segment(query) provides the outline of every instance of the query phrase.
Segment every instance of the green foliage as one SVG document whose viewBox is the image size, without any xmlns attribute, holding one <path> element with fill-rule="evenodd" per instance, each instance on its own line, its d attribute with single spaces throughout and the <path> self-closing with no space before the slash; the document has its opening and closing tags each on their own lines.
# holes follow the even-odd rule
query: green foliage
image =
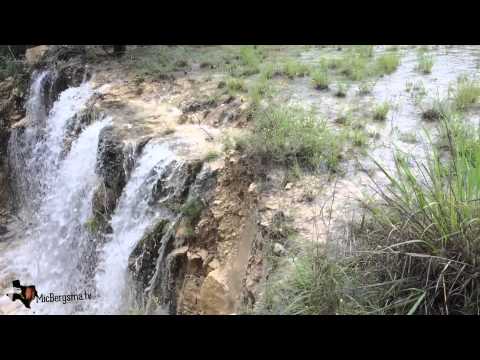
<svg viewBox="0 0 480 360">
<path fill-rule="evenodd" d="M 254 129 L 247 141 L 247 149 L 256 155 L 277 162 L 286 164 L 291 163 L 298 163 L 307 167 L 316 168 L 323 165 L 330 169 L 335 170 L 339 163 L 344 142 L 344 138 L 327 128 L 326 123 L 315 118 L 314 114 L 301 108 L 282 106 L 271 106 L 264 110 L 257 111 L 255 115 Z"/>
<path fill-rule="evenodd" d="M 451 88 L 450 91 L 453 95 L 453 102 L 456 110 L 461 111 L 465 111 L 471 106 L 478 102 L 478 100 L 480 97 L 480 85 L 477 80 L 469 79 L 466 75 L 458 78 L 456 86 Z"/>
<path fill-rule="evenodd" d="M 389 53 L 385 53 L 379 56 L 376 60 L 376 70 L 379 75 L 388 74 L 390 74 L 394 72 L 397 68 L 400 63 L 400 58 L 397 52 L 389 52 Z"/>
<path fill-rule="evenodd" d="M 424 74 L 430 74 L 434 64 L 434 61 L 433 56 L 427 54 L 421 51 L 418 55 L 418 63 L 416 67 L 416 70 Z"/>
<path fill-rule="evenodd" d="M 228 90 L 230 94 L 235 94 L 239 92 L 243 92 L 247 90 L 246 87 L 244 80 L 236 78 L 231 78 L 227 79 L 226 84 Z"/>
<path fill-rule="evenodd" d="M 390 110 L 390 105 L 388 102 L 384 102 L 381 104 L 379 104 L 374 107 L 373 112 L 373 116 L 374 120 L 381 121 L 385 121 L 388 113 Z"/>
<path fill-rule="evenodd" d="M 302 77 L 307 75 L 310 73 L 310 69 L 307 65 L 297 61 L 289 59 L 284 63 L 282 71 L 286 76 L 292 79 L 296 77 Z"/>
<path fill-rule="evenodd" d="M 192 224 L 198 219 L 204 207 L 204 205 L 202 201 L 197 197 L 192 197 L 194 198 L 189 198 L 183 206 L 182 205 L 181 211 L 182 215 L 186 218 L 189 223 Z"/>
<path fill-rule="evenodd" d="M 329 88 L 330 81 L 327 68 L 325 67 L 319 67 L 313 71 L 311 75 L 313 84 L 317 90 L 325 90 Z"/>
</svg>

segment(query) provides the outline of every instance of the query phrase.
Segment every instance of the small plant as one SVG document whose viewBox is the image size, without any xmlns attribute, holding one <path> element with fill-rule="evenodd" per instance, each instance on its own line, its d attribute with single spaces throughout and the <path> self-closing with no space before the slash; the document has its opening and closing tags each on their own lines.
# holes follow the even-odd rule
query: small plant
<svg viewBox="0 0 480 360">
<path fill-rule="evenodd" d="M 336 88 L 335 95 L 337 97 L 341 98 L 345 98 L 347 95 L 348 91 L 348 87 L 346 83 L 338 83 Z"/>
<path fill-rule="evenodd" d="M 450 90 L 451 94 L 453 91 L 453 102 L 456 110 L 460 111 L 464 111 L 477 102 L 480 97 L 480 85 L 478 81 L 469 78 L 465 76 L 461 76 L 457 81 L 456 87 Z"/>
<path fill-rule="evenodd" d="M 390 110 L 390 105 L 388 102 L 384 102 L 381 104 L 379 104 L 374 107 L 373 112 L 373 116 L 374 120 L 381 121 L 385 121 L 388 113 Z"/>
<path fill-rule="evenodd" d="M 374 82 L 370 81 L 362 81 L 359 85 L 358 90 L 358 94 L 361 95 L 366 95 L 371 93 L 375 84 Z"/>
<path fill-rule="evenodd" d="M 228 90 L 230 94 L 234 94 L 238 92 L 242 92 L 246 91 L 246 88 L 245 83 L 242 79 L 234 78 L 230 78 L 226 81 L 226 85 Z"/>
<path fill-rule="evenodd" d="M 353 81 L 357 81 L 363 79 L 369 75 L 367 64 L 367 59 L 354 53 L 348 52 L 344 56 L 339 62 L 338 66 L 340 73 L 347 77 L 349 79 Z"/>
<path fill-rule="evenodd" d="M 378 74 L 380 75 L 393 73 L 397 68 L 398 67 L 400 62 L 400 58 L 398 54 L 394 52 L 390 52 L 392 53 L 385 53 L 379 56 L 376 61 L 376 66 Z"/>
<path fill-rule="evenodd" d="M 312 72 L 312 81 L 314 85 L 317 90 L 327 90 L 329 87 L 330 80 L 329 78 L 327 69 L 323 67 L 317 69 Z"/>
<path fill-rule="evenodd" d="M 450 107 L 447 101 L 437 98 L 435 98 L 427 108 L 422 108 L 422 119 L 428 121 L 437 121 L 443 118 L 448 117 L 451 111 Z"/>
<path fill-rule="evenodd" d="M 283 73 L 288 77 L 292 79 L 296 77 L 301 77 L 305 76 L 309 74 L 310 70 L 308 66 L 297 61 L 291 60 L 289 60 L 284 64 L 283 69 Z"/>
<path fill-rule="evenodd" d="M 252 46 L 244 46 L 240 48 L 240 58 L 245 68 L 242 75 L 252 75 L 259 72 L 259 68 L 261 61 L 261 57 L 258 51 Z"/>
<path fill-rule="evenodd" d="M 429 55 L 425 53 L 419 53 L 418 58 L 418 63 L 416 67 L 416 70 L 424 74 L 430 74 L 432 70 L 434 63 L 434 61 L 433 56 Z"/>
<path fill-rule="evenodd" d="M 359 147 L 364 147 L 368 145 L 369 138 L 367 133 L 366 133 L 364 129 L 352 129 L 348 131 L 348 138 L 354 146 Z"/>
<path fill-rule="evenodd" d="M 197 220 L 201 213 L 204 207 L 204 205 L 202 201 L 198 197 L 194 197 L 187 200 L 187 202 L 182 206 L 181 211 L 182 215 L 186 218 L 189 223 L 192 224 Z"/>
</svg>

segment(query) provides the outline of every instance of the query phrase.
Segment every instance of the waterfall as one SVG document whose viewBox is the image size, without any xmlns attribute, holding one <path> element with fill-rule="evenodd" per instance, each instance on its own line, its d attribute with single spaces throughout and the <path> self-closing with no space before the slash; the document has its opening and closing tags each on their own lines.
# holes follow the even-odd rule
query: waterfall
<svg viewBox="0 0 480 360">
<path fill-rule="evenodd" d="M 128 283 L 128 259 L 132 250 L 145 233 L 159 219 L 173 216 L 167 209 L 154 205 L 151 198 L 153 187 L 168 165 L 176 160 L 167 143 L 147 142 L 138 158 L 132 157 L 134 145 L 125 147 L 129 171 L 129 178 L 111 218 L 112 234 L 105 234 L 105 243 L 92 245 L 97 240 L 88 230 L 86 225 L 92 216 L 92 199 L 100 180 L 95 172 L 100 133 L 103 128 L 112 124 L 114 119 L 106 117 L 98 119 L 83 129 L 67 148 L 65 144 L 73 121 L 79 121 L 76 115 L 86 108 L 87 102 L 95 92 L 87 81 L 78 87 L 69 88 L 61 93 L 50 111 L 46 111 L 44 90 L 45 80 L 50 76 L 48 72 L 40 72 L 33 77 L 27 109 L 27 123 L 24 128 L 15 129 L 9 143 L 9 160 L 15 182 L 16 195 L 19 200 L 18 214 L 24 221 L 25 230 L 17 235 L 19 245 L 7 255 L 10 261 L 10 271 L 25 283 L 35 284 L 39 293 L 61 295 L 78 294 L 86 290 L 95 296 L 90 301 L 64 304 L 35 302 L 34 306 L 37 313 L 54 314 L 110 314 L 127 312 L 130 298 Z M 93 278 L 86 276 L 84 269 L 92 264 L 96 266 Z"/>
<path fill-rule="evenodd" d="M 169 216 L 160 209 L 155 209 L 149 206 L 149 202 L 155 182 L 165 169 L 166 165 L 175 159 L 167 144 L 159 144 L 149 143 L 144 148 L 142 154 L 120 199 L 119 203 L 111 221 L 113 232 L 111 240 L 107 243 L 102 251 L 99 269 L 96 275 L 96 281 L 99 299 L 95 304 L 94 312 L 106 314 L 127 311 L 121 306 L 126 306 L 131 295 L 126 287 L 128 277 L 127 270 L 128 258 L 133 248 L 141 238 L 147 228 L 153 224 L 156 218 Z"/>
<path fill-rule="evenodd" d="M 30 282 L 36 285 L 39 291 L 67 294 L 76 291 L 84 286 L 79 269 L 79 260 L 88 239 L 84 225 L 91 213 L 91 199 L 97 181 L 95 171 L 95 166 L 99 134 L 102 128 L 111 123 L 111 118 L 95 122 L 86 128 L 72 144 L 68 154 L 63 154 L 65 138 L 69 123 L 80 110 L 84 109 L 93 92 L 90 83 L 84 83 L 78 87 L 70 88 L 62 92 L 47 116 L 42 85 L 49 72 L 34 75 L 30 92 L 30 96 L 27 106 L 27 114 L 28 124 L 25 129 L 15 129 L 9 144 L 9 154 L 13 177 L 18 180 L 15 185 L 17 197 L 21 199 L 19 213 L 26 224 L 25 231 L 17 237 L 22 244 L 9 255 L 12 265 L 11 270 L 25 282 Z M 37 303 L 39 312 L 50 313 L 69 313 L 74 310 L 70 306 Z"/>
</svg>

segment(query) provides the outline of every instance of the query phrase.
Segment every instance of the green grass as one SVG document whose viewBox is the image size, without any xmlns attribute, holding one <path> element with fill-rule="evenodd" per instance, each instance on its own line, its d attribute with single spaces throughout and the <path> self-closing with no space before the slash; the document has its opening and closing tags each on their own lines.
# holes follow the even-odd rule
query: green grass
<svg viewBox="0 0 480 360">
<path fill-rule="evenodd" d="M 380 166 L 391 183 L 385 190 L 378 190 L 383 200 L 384 207 L 372 207 L 374 230 L 360 235 L 365 243 L 371 250 L 366 256 L 370 261 L 370 270 L 377 274 L 377 278 L 388 285 L 379 286 L 378 291 L 382 294 L 378 308 L 387 308 L 391 313 L 445 314 L 473 314 L 479 312 L 480 282 L 476 275 L 480 258 L 480 245 L 477 238 L 480 228 L 480 146 L 477 129 L 466 128 L 461 132 L 451 132 L 449 122 L 445 121 L 443 125 L 450 143 L 449 161 L 445 162 L 437 151 L 432 149 L 425 164 L 408 160 L 401 156 L 396 157 L 397 172 L 393 174 Z"/>
<path fill-rule="evenodd" d="M 357 54 L 351 52 L 347 52 L 338 62 L 337 66 L 340 73 L 346 77 L 350 80 L 355 81 L 362 80 L 368 76 L 369 76 L 368 65 L 368 59 Z"/>
<path fill-rule="evenodd" d="M 389 52 L 389 53 L 385 53 L 379 56 L 376 60 L 376 70 L 379 75 L 387 74 L 387 75 L 392 73 L 396 70 L 400 63 L 400 58 L 397 52 Z"/>
<path fill-rule="evenodd" d="M 182 215 L 186 218 L 189 224 L 193 224 L 199 217 L 201 213 L 204 208 L 204 205 L 200 198 L 194 197 L 188 199 L 185 204 L 181 207 L 181 211 Z"/>
<path fill-rule="evenodd" d="M 252 108 L 255 109 L 257 108 L 262 100 L 266 98 L 268 99 L 273 93 L 273 89 L 267 77 L 260 77 L 257 81 L 250 86 L 248 90 L 248 93 L 252 102 Z"/>
<path fill-rule="evenodd" d="M 456 110 L 460 111 L 464 111 L 473 105 L 477 103 L 480 97 L 480 86 L 479 81 L 471 79 L 467 77 L 463 76 L 458 79 L 455 88 L 454 86 L 451 90 L 454 105 Z"/>
<path fill-rule="evenodd" d="M 310 70 L 309 66 L 298 61 L 297 61 L 290 59 L 283 64 L 282 73 L 284 74 L 291 79 L 295 78 L 296 77 L 302 77 L 310 74 Z"/>
<path fill-rule="evenodd" d="M 344 98 L 346 97 L 348 92 L 348 88 L 349 88 L 347 84 L 342 82 L 343 83 L 338 83 L 335 92 L 335 96 L 340 98 Z"/>
<path fill-rule="evenodd" d="M 379 104 L 374 107 L 373 112 L 373 116 L 374 120 L 379 121 L 385 121 L 388 114 L 390 110 L 390 105 L 388 102 L 384 102 L 381 104 Z"/>
<path fill-rule="evenodd" d="M 249 76 L 257 73 L 261 70 L 259 69 L 262 59 L 262 55 L 260 51 L 256 48 L 252 46 L 242 46 L 240 49 L 240 57 L 243 67 L 244 65 L 243 75 Z"/>
<path fill-rule="evenodd" d="M 337 170 L 345 141 L 344 137 L 334 132 L 327 127 L 325 122 L 316 118 L 313 112 L 295 107 L 270 105 L 267 109 L 257 111 L 254 116 L 254 128 L 246 144 L 247 148 L 252 154 L 266 160 L 287 165 L 297 163 L 309 168 L 316 169 L 322 166 L 333 171 Z"/>
<path fill-rule="evenodd" d="M 416 67 L 416 70 L 424 74 L 430 74 L 432 70 L 434 63 L 434 61 L 433 56 L 427 54 L 422 52 L 423 53 L 419 53 L 418 58 L 418 63 Z"/>
<path fill-rule="evenodd" d="M 226 86 L 229 93 L 233 95 L 239 92 L 243 92 L 247 91 L 246 85 L 244 80 L 239 78 L 230 78 L 226 80 Z"/>
<path fill-rule="evenodd" d="M 256 312 L 270 314 L 326 314 L 463 315 L 480 313 L 479 299 L 480 295 L 480 243 L 478 239 L 480 228 L 480 146 L 479 130 L 459 121 L 456 130 L 450 129 L 451 121 L 446 119 L 442 124 L 450 144 L 448 156 L 444 158 L 433 146 L 428 150 L 425 162 L 410 159 L 399 153 L 395 156 L 395 170 L 389 170 L 376 163 L 388 181 L 386 186 L 376 184 L 376 193 L 378 200 L 364 200 L 364 215 L 354 223 L 341 251 L 336 247 L 334 251 L 328 247 L 319 245 L 303 246 L 301 251 L 291 255 L 294 259 L 292 267 L 288 271 L 273 273 L 265 285 L 264 295 Z"/>
<path fill-rule="evenodd" d="M 452 111 L 451 107 L 447 99 L 434 98 L 426 107 L 422 105 L 422 119 L 428 121 L 437 121 L 445 118 L 449 116 Z"/>
<path fill-rule="evenodd" d="M 356 53 L 362 57 L 369 58 L 373 57 L 374 53 L 374 46 L 372 45 L 359 45 L 355 47 L 355 49 Z"/>
<path fill-rule="evenodd" d="M 370 81 L 363 81 L 359 84 L 358 93 L 360 95 L 366 95 L 371 93 L 375 84 L 374 82 Z"/>
<path fill-rule="evenodd" d="M 311 75 L 312 78 L 312 82 L 314 86 L 317 90 L 326 90 L 329 88 L 330 80 L 328 73 L 328 71 L 326 67 L 321 67 L 314 70 Z"/>
</svg>

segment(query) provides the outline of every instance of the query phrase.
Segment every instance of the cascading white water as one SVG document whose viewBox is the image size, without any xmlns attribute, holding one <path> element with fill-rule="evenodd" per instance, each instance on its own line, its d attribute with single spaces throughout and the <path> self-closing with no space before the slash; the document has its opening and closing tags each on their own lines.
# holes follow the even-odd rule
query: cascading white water
<svg viewBox="0 0 480 360">
<path fill-rule="evenodd" d="M 111 239 L 104 247 L 101 252 L 101 261 L 95 278 L 96 282 L 98 299 L 94 304 L 93 311 L 104 314 L 110 314 L 127 311 L 124 307 L 128 304 L 129 294 L 126 287 L 128 258 L 134 247 L 144 234 L 146 229 L 153 224 L 155 220 L 162 216 L 161 209 L 155 210 L 148 205 L 148 200 L 151 195 L 153 186 L 168 164 L 175 159 L 167 144 L 157 144 L 149 143 L 145 147 L 141 156 L 122 194 L 111 221 L 113 232 Z"/>
<path fill-rule="evenodd" d="M 35 312 L 40 313 L 57 314 L 86 313 L 109 314 L 126 312 L 130 298 L 127 286 L 128 273 L 127 269 L 129 255 L 148 228 L 161 218 L 169 217 L 169 213 L 149 205 L 155 183 L 175 157 L 168 143 L 148 143 L 135 163 L 111 220 L 112 234 L 106 236 L 106 244 L 99 249 L 91 244 L 95 237 L 90 234 L 85 225 L 92 215 L 92 198 L 99 181 L 95 171 L 100 130 L 113 122 L 108 118 L 96 121 L 83 130 L 67 150 L 65 146 L 69 123 L 84 108 L 94 92 L 89 83 L 68 89 L 61 93 L 50 112 L 46 114 L 43 88 L 45 79 L 50 75 L 45 72 L 37 75 L 32 83 L 27 113 L 28 125 L 23 129 L 16 130 L 9 144 L 10 158 L 15 178 L 29 180 L 18 184 L 17 191 L 23 200 L 19 212 L 26 222 L 25 231 L 17 237 L 22 244 L 7 255 L 11 260 L 10 272 L 17 274 L 23 282 L 35 284 L 40 294 L 54 293 L 58 295 L 79 294 L 86 290 L 95 297 L 91 300 L 81 303 L 35 303 Z M 85 262 L 96 263 L 97 254 L 99 260 L 93 280 L 81 270 Z"/>
<path fill-rule="evenodd" d="M 99 133 L 103 127 L 111 123 L 110 118 L 95 122 L 85 129 L 73 143 L 67 155 L 62 155 L 64 141 L 68 123 L 75 115 L 84 108 L 93 91 L 89 83 L 85 83 L 78 87 L 69 88 L 60 95 L 44 122 L 37 112 L 45 111 L 43 105 L 42 82 L 47 73 L 42 73 L 33 82 L 29 104 L 29 124 L 23 133 L 17 135 L 15 139 L 18 143 L 10 143 L 11 163 L 19 160 L 19 153 L 23 161 L 15 165 L 14 176 L 28 178 L 28 186 L 17 189 L 25 201 L 20 212 L 29 225 L 24 233 L 19 235 L 22 245 L 8 255 L 12 262 L 11 271 L 19 276 L 23 281 L 35 283 L 39 292 L 53 292 L 59 294 L 71 294 L 84 286 L 79 268 L 80 257 L 88 239 L 84 225 L 91 213 L 91 200 L 97 180 L 95 169 Z M 38 312 L 53 313 L 69 313 L 73 311 L 76 304 L 59 306 L 37 303 Z M 23 144 L 28 145 L 29 151 L 23 152 L 17 148 Z M 30 205 L 29 200 L 38 204 L 38 208 Z"/>
</svg>

